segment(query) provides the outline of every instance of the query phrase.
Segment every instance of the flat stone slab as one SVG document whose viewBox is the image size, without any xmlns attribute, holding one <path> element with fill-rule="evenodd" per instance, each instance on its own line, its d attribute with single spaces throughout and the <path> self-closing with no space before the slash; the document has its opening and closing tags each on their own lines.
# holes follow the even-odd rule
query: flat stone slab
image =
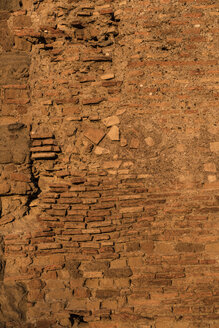
<svg viewBox="0 0 219 328">
<path fill-rule="evenodd" d="M 105 134 L 105 133 L 102 129 L 90 128 L 84 133 L 84 136 L 94 143 L 97 144 L 104 138 Z"/>
</svg>

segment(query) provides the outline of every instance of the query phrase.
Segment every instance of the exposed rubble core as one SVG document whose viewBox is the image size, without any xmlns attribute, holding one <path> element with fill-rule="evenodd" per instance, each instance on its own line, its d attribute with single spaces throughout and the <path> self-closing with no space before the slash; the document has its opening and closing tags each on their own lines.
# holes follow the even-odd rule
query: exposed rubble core
<svg viewBox="0 0 219 328">
<path fill-rule="evenodd" d="M 218 328 L 218 255 L 219 251 L 218 228 L 219 195 L 218 172 L 219 135 L 218 92 L 218 2 L 214 0 L 92 0 L 88 1 L 70 0 L 0 0 L 0 328 L 175 328 Z"/>
</svg>

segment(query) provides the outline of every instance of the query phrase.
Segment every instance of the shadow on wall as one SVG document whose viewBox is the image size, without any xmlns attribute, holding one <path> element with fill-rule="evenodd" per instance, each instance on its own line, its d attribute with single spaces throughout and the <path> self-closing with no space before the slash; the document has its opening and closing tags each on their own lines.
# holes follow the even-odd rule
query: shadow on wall
<svg viewBox="0 0 219 328">
<path fill-rule="evenodd" d="M 4 283 L 3 284 L 5 263 L 3 254 L 4 250 L 4 240 L 2 236 L 0 236 L 0 327 L 2 328 L 6 327 L 6 323 L 10 323 L 12 327 L 22 327 L 22 323 L 24 323 L 26 318 L 25 314 L 26 312 L 27 297 L 27 292 L 25 287 L 22 283 L 17 283 L 8 285 Z"/>
<path fill-rule="evenodd" d="M 32 174 L 29 153 L 29 146 L 30 140 L 28 128 L 23 123 L 17 123 L 0 126 L 0 204 L 0 226 L 10 223 L 15 220 L 23 217 L 28 212 L 28 205 L 38 190 Z"/>
</svg>

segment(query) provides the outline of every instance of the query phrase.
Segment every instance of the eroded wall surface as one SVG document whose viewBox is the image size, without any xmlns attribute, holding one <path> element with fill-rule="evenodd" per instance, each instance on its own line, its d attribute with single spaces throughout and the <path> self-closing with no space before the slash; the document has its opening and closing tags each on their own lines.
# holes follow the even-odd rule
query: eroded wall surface
<svg viewBox="0 0 219 328">
<path fill-rule="evenodd" d="M 119 0 L 78 1 L 74 0 L 0 0 L 0 327 L 44 328 L 57 327 L 124 328 L 218 328 L 218 255 L 219 251 L 218 230 L 219 191 L 218 176 L 219 131 L 218 126 L 218 1 L 214 0 Z"/>
</svg>

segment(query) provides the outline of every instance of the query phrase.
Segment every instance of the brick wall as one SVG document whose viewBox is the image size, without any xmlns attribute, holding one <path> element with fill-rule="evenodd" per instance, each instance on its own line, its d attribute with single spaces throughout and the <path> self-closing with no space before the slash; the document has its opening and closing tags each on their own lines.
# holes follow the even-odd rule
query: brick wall
<svg viewBox="0 0 219 328">
<path fill-rule="evenodd" d="M 218 311 L 218 215 L 219 205 L 218 162 L 219 145 L 218 132 L 218 2 L 213 0 L 134 0 L 105 0 L 86 1 L 68 0 L 2 1 L 0 5 L 0 259 L 0 326 L 4 328 L 20 327 L 33 328 L 67 327 L 116 328 L 216 328 L 219 322 Z"/>
</svg>

